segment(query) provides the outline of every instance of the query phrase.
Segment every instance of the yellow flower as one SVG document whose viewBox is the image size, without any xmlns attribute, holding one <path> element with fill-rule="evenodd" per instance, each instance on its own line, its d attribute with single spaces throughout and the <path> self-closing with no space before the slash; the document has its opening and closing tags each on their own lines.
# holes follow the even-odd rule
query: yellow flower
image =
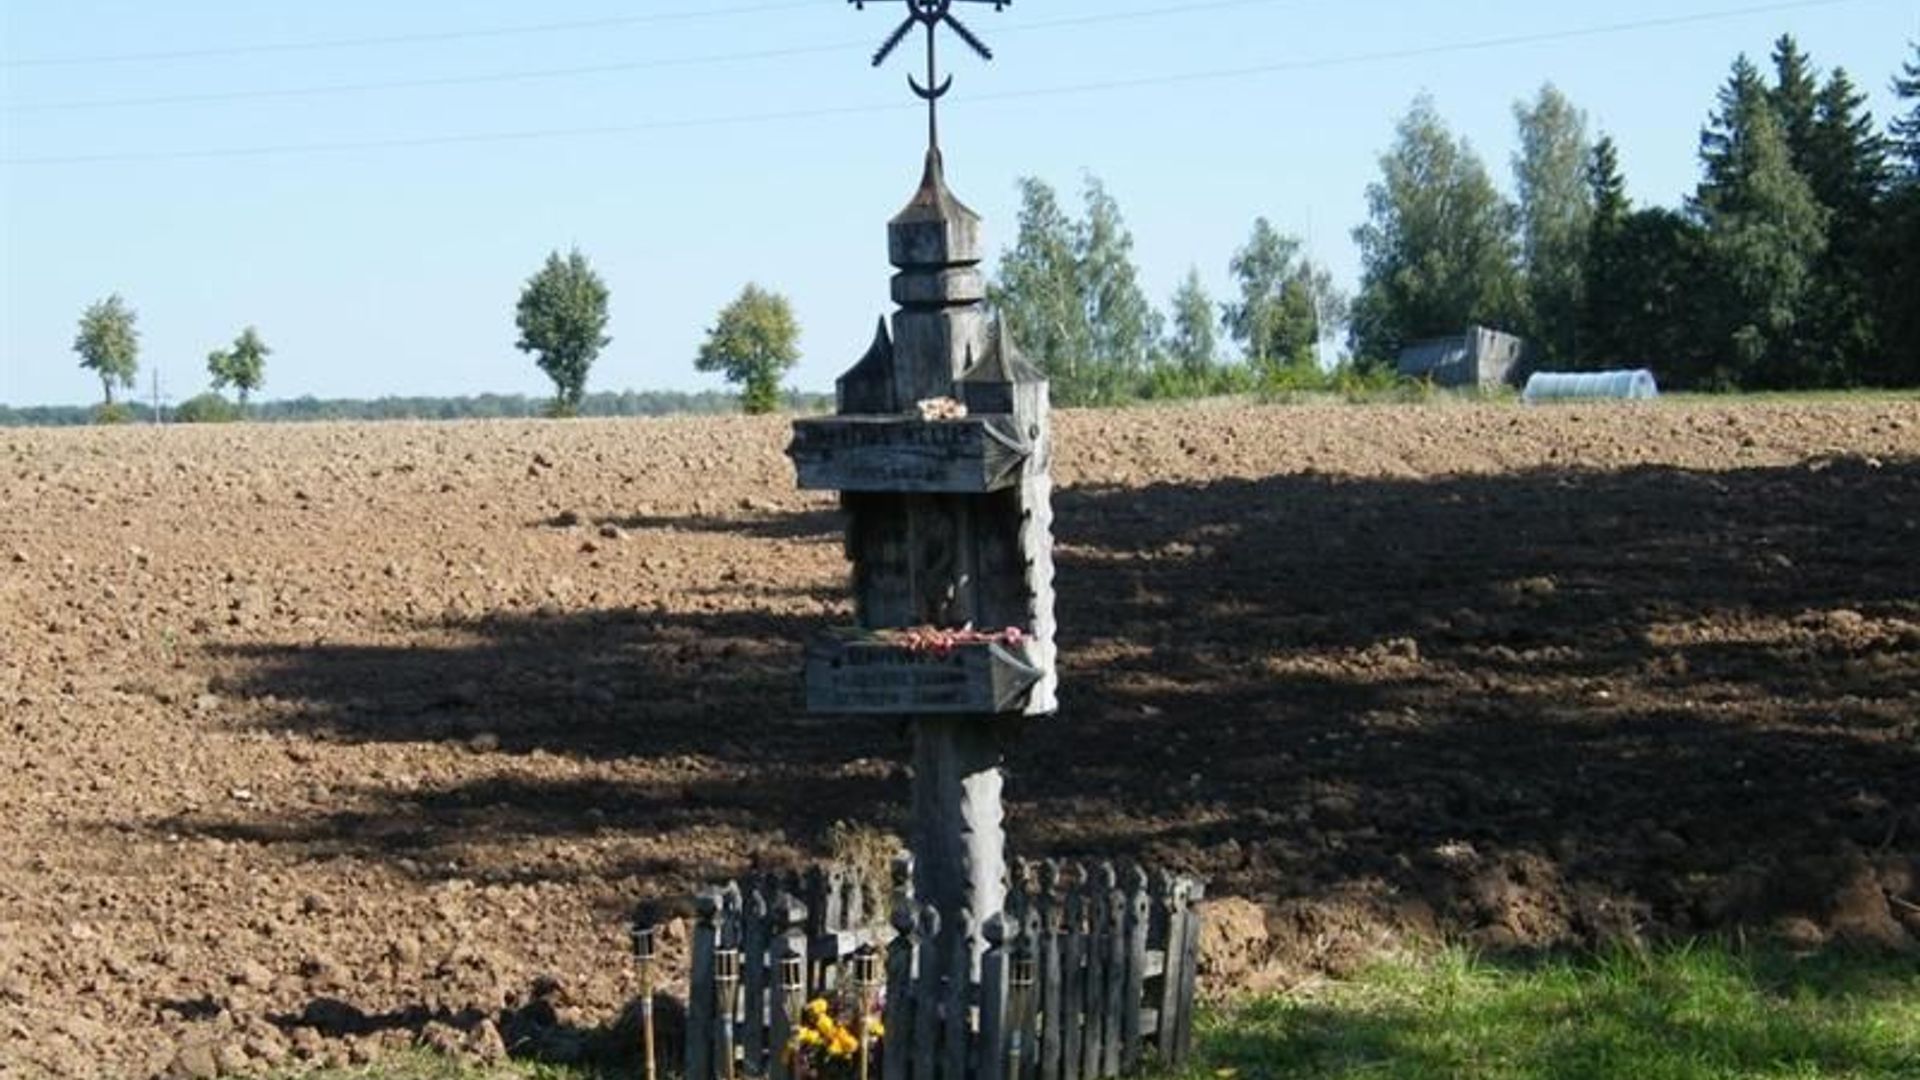
<svg viewBox="0 0 1920 1080">
<path fill-rule="evenodd" d="M 806 1006 L 806 1012 L 816 1017 L 824 1016 L 827 1012 L 829 1006 L 827 1001 L 823 998 L 817 998 L 808 1002 Z"/>
<path fill-rule="evenodd" d="M 820 1045 L 823 1041 L 822 1036 L 815 1030 L 808 1028 L 801 1028 L 796 1037 L 800 1044 L 808 1046 Z"/>
<path fill-rule="evenodd" d="M 885 1033 L 885 1027 L 883 1023 L 880 1019 L 876 1018 L 869 1021 L 867 1025 L 867 1030 L 870 1035 L 876 1039 L 884 1037 Z"/>
</svg>

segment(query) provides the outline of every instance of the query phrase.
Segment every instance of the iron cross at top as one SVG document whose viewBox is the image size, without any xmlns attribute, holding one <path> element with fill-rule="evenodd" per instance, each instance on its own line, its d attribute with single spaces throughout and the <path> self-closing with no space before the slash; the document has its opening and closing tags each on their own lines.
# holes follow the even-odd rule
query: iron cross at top
<svg viewBox="0 0 1920 1080">
<path fill-rule="evenodd" d="M 927 101 L 929 113 L 929 149 L 938 150 L 937 102 L 952 86 L 951 74 L 942 81 L 938 77 L 936 50 L 937 30 L 944 23 L 983 59 L 991 60 L 993 53 L 982 40 L 952 13 L 955 3 L 991 3 L 996 12 L 1004 10 L 1013 0 L 906 0 L 909 15 L 885 40 L 872 59 L 877 68 L 890 56 L 917 24 L 925 27 L 927 46 L 927 81 L 924 87 L 910 75 L 909 82 L 915 94 Z M 866 0 L 848 0 L 859 10 L 864 10 Z"/>
</svg>

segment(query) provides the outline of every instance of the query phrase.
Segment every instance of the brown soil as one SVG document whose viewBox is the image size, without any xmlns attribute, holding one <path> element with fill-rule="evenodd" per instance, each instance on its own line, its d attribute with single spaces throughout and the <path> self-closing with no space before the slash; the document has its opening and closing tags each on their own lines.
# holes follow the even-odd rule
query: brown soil
<svg viewBox="0 0 1920 1080">
<path fill-rule="evenodd" d="M 891 723 L 810 720 L 798 708 L 800 642 L 846 614 L 833 501 L 793 491 L 780 420 L 0 431 L 0 1075 L 123 1075 L 249 1068 L 291 1057 L 355 1061 L 411 1041 L 570 1056 L 634 997 L 623 928 L 634 902 L 750 867 L 818 857 L 836 820 L 899 830 L 905 798 L 902 733 Z M 1338 967 L 1407 935 L 1442 934 L 1515 949 L 1739 928 L 1796 943 L 1911 947 L 1920 911 L 1920 405 L 1665 405 L 1655 408 L 1434 407 L 1150 410 L 1062 416 L 1057 520 L 1065 712 L 1027 731 L 1011 751 L 1009 826 L 1021 854 L 1133 856 L 1194 869 L 1265 914 L 1223 910 L 1218 979 L 1249 978 L 1262 965 Z"/>
</svg>

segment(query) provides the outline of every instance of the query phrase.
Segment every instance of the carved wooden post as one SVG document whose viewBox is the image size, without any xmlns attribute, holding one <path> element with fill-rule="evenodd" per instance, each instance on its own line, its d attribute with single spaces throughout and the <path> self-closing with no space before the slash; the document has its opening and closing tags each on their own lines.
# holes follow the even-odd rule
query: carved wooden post
<svg viewBox="0 0 1920 1080">
<path fill-rule="evenodd" d="M 999 913 L 1007 886 L 1001 802 L 1003 718 L 1051 714 L 1055 709 L 1050 482 L 1051 439 L 1047 383 L 1018 353 L 1003 328 L 987 321 L 978 217 L 947 189 L 940 152 L 927 154 L 922 183 L 909 204 L 888 226 L 896 311 L 890 335 L 884 322 L 866 356 L 837 382 L 838 416 L 798 421 L 790 451 L 803 489 L 842 491 L 858 627 L 810 646 L 807 667 L 807 703 L 816 712 L 901 715 L 915 719 L 912 846 L 915 899 L 938 907 L 950 920 L 962 911 Z M 933 956 L 949 953 L 923 941 Z"/>
</svg>

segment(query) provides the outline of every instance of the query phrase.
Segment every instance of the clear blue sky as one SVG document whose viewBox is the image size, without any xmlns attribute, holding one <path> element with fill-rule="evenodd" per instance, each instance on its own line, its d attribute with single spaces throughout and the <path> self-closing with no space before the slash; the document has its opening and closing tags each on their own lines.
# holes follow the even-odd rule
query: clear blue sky
<svg viewBox="0 0 1920 1080">
<path fill-rule="evenodd" d="M 866 58 L 906 10 L 900 0 L 870 0 L 864 14 L 839 0 L 469 0 L 446 2 L 167 0 L 0 0 L 0 403 L 93 401 L 99 386 L 69 352 L 76 316 L 89 301 L 118 290 L 140 311 L 143 374 L 157 366 L 176 400 L 205 388 L 204 355 L 253 322 L 273 346 L 266 396 L 547 391 L 547 382 L 513 345 L 511 307 L 521 284 L 551 248 L 580 245 L 612 286 L 614 342 L 592 373 L 593 389 L 718 387 L 690 366 L 705 325 L 748 279 L 788 293 L 805 328 L 795 385 L 823 390 L 858 355 L 888 303 L 883 224 L 916 182 L 924 120 L 903 85 L 913 53 L 876 72 Z M 1259 214 L 1300 235 L 1350 288 L 1358 260 L 1349 236 L 1396 120 L 1423 90 L 1507 184 L 1514 102 L 1551 79 L 1618 140 L 1633 196 L 1673 204 L 1694 185 L 1696 135 L 1736 53 L 1764 56 L 1776 35 L 1791 31 L 1822 67 L 1847 67 L 1883 121 L 1892 106 L 1887 84 L 1920 34 L 1917 0 L 1623 0 L 1603 6 L 1492 0 L 1015 0 L 1005 12 L 966 3 L 965 19 L 999 51 L 991 66 L 949 50 L 957 80 L 943 123 L 952 185 L 985 216 L 994 251 L 1013 238 L 1016 177 L 1036 174 L 1072 195 L 1085 169 L 1104 179 L 1130 221 L 1146 286 L 1161 303 L 1192 264 L 1224 299 L 1227 260 Z"/>
</svg>

